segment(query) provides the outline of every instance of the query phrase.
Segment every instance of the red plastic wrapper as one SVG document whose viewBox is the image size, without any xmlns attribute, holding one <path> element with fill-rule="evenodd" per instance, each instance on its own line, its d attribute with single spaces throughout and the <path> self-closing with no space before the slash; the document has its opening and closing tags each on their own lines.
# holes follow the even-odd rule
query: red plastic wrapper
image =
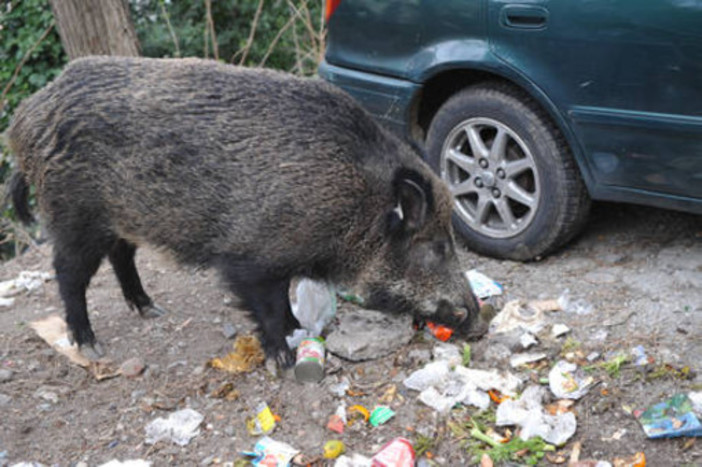
<svg viewBox="0 0 702 467">
<path fill-rule="evenodd" d="M 428 321 L 427 320 L 426 325 L 433 336 L 440 340 L 444 342 L 448 340 L 452 335 L 454 331 L 451 328 Z"/>
<path fill-rule="evenodd" d="M 381 450 L 372 457 L 372 467 L 413 467 L 415 460 L 415 453 L 410 441 L 402 437 L 398 437 L 384 445 Z"/>
</svg>

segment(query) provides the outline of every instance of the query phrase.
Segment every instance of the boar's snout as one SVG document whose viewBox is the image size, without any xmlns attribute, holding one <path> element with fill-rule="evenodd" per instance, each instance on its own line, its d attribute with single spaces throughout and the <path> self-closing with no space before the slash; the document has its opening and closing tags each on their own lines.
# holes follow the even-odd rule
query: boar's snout
<svg viewBox="0 0 702 467">
<path fill-rule="evenodd" d="M 481 315 L 479 302 L 471 290 L 464 298 L 462 306 L 456 306 L 446 300 L 440 301 L 436 312 L 436 321 L 440 322 L 454 329 L 459 336 L 470 339 L 478 339 L 487 333 L 489 322 Z"/>
</svg>

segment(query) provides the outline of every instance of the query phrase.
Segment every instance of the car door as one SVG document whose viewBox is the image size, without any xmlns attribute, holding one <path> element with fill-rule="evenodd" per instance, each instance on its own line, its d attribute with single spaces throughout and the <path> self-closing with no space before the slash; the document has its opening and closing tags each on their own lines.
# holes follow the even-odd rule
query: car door
<svg viewBox="0 0 702 467">
<path fill-rule="evenodd" d="M 645 194 L 655 197 L 663 194 L 687 198 L 702 198 L 702 2 L 697 0 L 619 0 L 519 1 L 489 0 L 488 12 L 490 43 L 493 53 L 544 92 L 555 104 L 573 130 L 586 171 L 594 197 L 625 200 Z"/>
</svg>

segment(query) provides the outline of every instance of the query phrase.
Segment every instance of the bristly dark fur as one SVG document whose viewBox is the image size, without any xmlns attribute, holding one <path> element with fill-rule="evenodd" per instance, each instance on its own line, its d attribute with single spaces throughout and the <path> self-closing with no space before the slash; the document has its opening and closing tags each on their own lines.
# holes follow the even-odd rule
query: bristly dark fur
<svg viewBox="0 0 702 467">
<path fill-rule="evenodd" d="M 30 190 L 24 175 L 20 172 L 13 172 L 8 182 L 8 191 L 7 195 L 11 197 L 17 218 L 26 225 L 28 225 L 35 221 L 30 211 L 29 202 L 29 196 Z"/>
<path fill-rule="evenodd" d="M 128 304 L 148 316 L 156 307 L 142 287 L 133 259 L 138 245 L 149 244 L 173 252 L 182 263 L 218 268 L 229 288 L 241 298 L 259 326 L 268 356 L 282 356 L 285 364 L 292 363 L 284 335 L 299 324 L 291 313 L 287 290 L 293 276 L 301 276 L 386 289 L 384 296 L 401 297 L 402 308 L 428 317 L 440 301 L 471 308 L 470 291 L 462 277 L 455 254 L 439 258 L 428 245 L 438 243 L 453 245 L 450 218 L 453 203 L 447 190 L 411 147 L 380 127 L 350 96 L 321 80 L 303 79 L 268 70 L 242 68 L 202 60 L 93 57 L 71 61 L 59 78 L 20 106 L 8 131 L 10 147 L 20 167 L 12 189 L 19 216 L 27 218 L 27 182 L 35 185 L 40 216 L 54 240 L 54 265 L 70 328 L 79 345 L 90 345 L 96 342 L 87 316 L 85 289 L 104 256 L 110 259 Z M 388 235 L 388 221 L 395 214 L 394 232 L 403 231 L 405 235 Z M 405 214 L 400 218 L 396 207 L 404 202 Z M 383 308 L 393 307 L 381 299 Z"/>
</svg>

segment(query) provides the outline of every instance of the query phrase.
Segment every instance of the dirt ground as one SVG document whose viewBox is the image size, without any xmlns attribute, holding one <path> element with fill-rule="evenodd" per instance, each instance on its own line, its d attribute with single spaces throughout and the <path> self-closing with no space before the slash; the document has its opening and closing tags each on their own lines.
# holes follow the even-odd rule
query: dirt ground
<svg viewBox="0 0 702 467">
<path fill-rule="evenodd" d="M 135 378 L 119 377 L 98 382 L 89 373 L 55 352 L 29 328 L 28 322 L 62 311 L 55 280 L 31 293 L 17 296 L 14 306 L 0 308 L 0 369 L 11 370 L 0 384 L 0 466 L 30 460 L 52 466 L 99 465 L 110 460 L 145 459 L 156 465 L 216 465 L 241 459 L 239 452 L 251 449 L 259 437 L 247 433 L 246 419 L 262 400 L 281 418 L 271 438 L 291 444 L 312 459 L 320 457 L 324 443 L 331 439 L 343 439 L 348 452 L 370 456 L 386 442 L 400 435 L 425 444 L 435 465 L 460 466 L 472 464 L 465 433 L 448 429 L 468 421 L 475 408 L 456 408 L 447 416 L 440 416 L 417 400 L 417 393 L 404 387 L 401 380 L 423 365 L 436 341 L 419 332 L 408 345 L 386 357 L 357 364 L 333 359 L 321 384 L 309 384 L 274 377 L 262 366 L 247 374 L 234 376 L 205 366 L 208 360 L 231 351 L 232 342 L 222 331 L 230 323 L 241 335 L 251 332 L 254 325 L 219 286 L 214 272 L 184 269 L 157 253 L 143 248 L 136 258 L 146 290 L 171 313 L 158 319 L 144 321 L 126 307 L 109 264 L 103 264 L 88 290 L 88 300 L 93 326 L 109 357 L 118 363 L 137 356 L 147 367 L 143 374 Z M 544 364 L 512 371 L 524 379 L 536 381 L 548 374 L 548 366 L 565 357 L 577 360 L 596 351 L 601 355 L 596 362 L 641 344 L 652 361 L 647 370 L 625 362 L 618 376 L 596 369 L 592 374 L 599 383 L 574 405 L 579 429 L 558 453 L 567 458 L 576 442 L 582 443 L 580 458 L 611 461 L 644 451 L 649 466 L 702 465 L 702 441 L 691 438 L 648 440 L 632 413 L 677 393 L 702 390 L 702 217 L 629 206 L 597 204 L 585 233 L 564 250 L 539 262 L 526 264 L 493 260 L 462 251 L 461 257 L 466 269 L 475 268 L 505 285 L 504 299 L 558 298 L 567 288 L 571 298 L 592 305 L 592 313 L 581 315 L 562 311 L 548 315 L 551 323 L 564 323 L 572 329 L 567 337 L 550 338 L 547 331 L 536 350 L 549 354 Z M 205 416 L 199 434 L 184 448 L 168 442 L 145 444 L 145 426 L 154 419 L 188 406 Z M 397 415 L 379 428 L 357 423 L 338 436 L 324 427 L 341 400 L 373 408 L 395 385 L 396 395 L 387 401 Z M 509 369 L 510 350 L 493 337 L 473 343 L 471 367 Z M 0 280 L 12 279 L 21 271 L 51 271 L 50 245 L 44 245 L 0 266 Z M 212 393 L 229 381 L 241 396 L 232 401 L 214 397 Z M 340 398 L 328 389 L 345 377 L 351 382 L 351 391 Z M 339 312 L 353 312 L 349 305 Z M 551 465 L 545 457 L 540 464 Z"/>
</svg>

